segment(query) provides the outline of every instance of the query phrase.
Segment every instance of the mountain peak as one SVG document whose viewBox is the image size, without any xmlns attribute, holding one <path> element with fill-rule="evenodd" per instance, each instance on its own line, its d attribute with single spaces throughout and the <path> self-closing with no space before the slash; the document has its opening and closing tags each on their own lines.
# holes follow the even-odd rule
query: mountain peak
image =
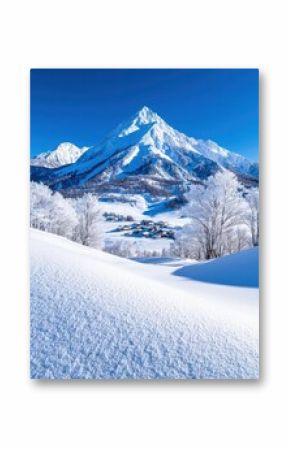
<svg viewBox="0 0 290 449">
<path fill-rule="evenodd" d="M 222 167 L 238 173 L 253 176 L 258 176 L 258 167 L 253 165 L 245 158 L 220 147 L 212 141 L 197 140 L 177 131 L 168 124 L 156 113 L 147 106 L 143 106 L 140 110 L 118 126 L 98 144 L 92 147 L 80 155 L 79 152 L 85 150 L 76 148 L 71 144 L 66 142 L 59 146 L 57 150 L 49 154 L 42 154 L 43 161 L 33 160 L 31 165 L 55 168 L 67 165 L 52 173 L 50 183 L 54 176 L 54 183 L 57 189 L 80 188 L 88 183 L 98 190 L 120 188 L 119 181 L 123 183 L 121 189 L 126 189 L 126 182 L 128 178 L 128 192 L 131 187 L 134 192 L 151 192 L 146 183 L 151 186 L 159 183 L 161 194 L 171 194 L 179 190 L 180 186 L 190 181 L 202 180 L 213 174 Z M 33 170 L 32 179 L 40 181 L 46 180 L 47 172 Z M 145 183 L 145 187 L 137 181 L 142 178 Z M 134 185 L 130 185 L 131 179 Z"/>
<path fill-rule="evenodd" d="M 145 125 L 157 123 L 160 124 L 165 123 L 158 114 L 153 111 L 147 106 L 143 106 L 140 110 L 138 110 L 135 114 L 125 121 L 116 127 L 106 138 L 117 137 L 121 137 L 129 134 L 139 129 Z"/>
<path fill-rule="evenodd" d="M 54 151 L 61 151 L 71 149 L 78 148 L 77 146 L 72 143 L 67 141 L 68 142 L 63 142 L 61 143 L 56 147 Z"/>
<path fill-rule="evenodd" d="M 140 114 L 145 113 L 145 114 L 149 112 L 149 113 L 153 113 L 155 112 L 151 110 L 148 106 L 144 105 L 138 112 L 137 114 Z"/>
<path fill-rule="evenodd" d="M 145 105 L 137 112 L 136 116 L 140 118 L 146 119 L 148 120 L 153 118 L 151 117 L 158 117 L 158 115 L 148 107 Z"/>
<path fill-rule="evenodd" d="M 138 126 L 139 125 L 147 124 L 161 121 L 162 120 L 158 115 L 158 114 L 153 111 L 148 107 L 147 106 L 143 106 L 135 115 L 133 118 L 133 123 Z"/>
<path fill-rule="evenodd" d="M 37 156 L 31 160 L 31 165 L 36 166 L 51 168 L 57 168 L 61 166 L 73 163 L 83 154 L 87 151 L 89 147 L 80 148 L 72 143 L 70 142 L 61 142 L 54 150 L 41 153 Z"/>
</svg>

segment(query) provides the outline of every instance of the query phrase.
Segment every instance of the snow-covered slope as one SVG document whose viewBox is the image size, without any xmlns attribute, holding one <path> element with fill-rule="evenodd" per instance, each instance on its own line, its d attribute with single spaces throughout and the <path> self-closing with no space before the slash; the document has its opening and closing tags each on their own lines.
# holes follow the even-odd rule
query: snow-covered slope
<svg viewBox="0 0 290 449">
<path fill-rule="evenodd" d="M 139 129 L 144 125 L 151 123 L 155 124 L 155 133 L 152 133 L 152 139 L 150 143 L 166 150 L 166 147 L 173 148 L 182 148 L 202 155 L 226 168 L 237 171 L 239 173 L 254 176 L 258 176 L 258 164 L 250 161 L 239 154 L 230 151 L 220 146 L 216 143 L 210 140 L 202 140 L 189 137 L 172 128 L 157 114 L 145 106 L 133 117 L 127 121 L 120 124 L 107 138 L 120 137 L 129 134 Z"/>
<path fill-rule="evenodd" d="M 195 181 L 199 182 L 204 179 L 222 169 L 229 169 L 245 176 L 256 176 L 256 167 L 245 158 L 222 148 L 213 142 L 197 140 L 187 136 L 174 129 L 147 107 L 145 106 L 127 121 L 123 122 L 114 130 L 99 144 L 90 148 L 73 164 L 49 172 L 36 170 L 32 170 L 32 180 L 49 183 L 54 189 L 59 190 L 71 188 L 99 189 L 115 191 L 122 190 L 137 193 L 154 193 L 159 194 L 180 192 L 186 183 Z"/>
<path fill-rule="evenodd" d="M 216 143 L 210 140 L 203 141 L 199 139 L 196 147 L 200 153 L 214 161 L 225 168 L 229 169 L 235 172 L 243 175 L 247 175 L 255 177 L 259 177 L 259 167 L 258 163 L 252 162 L 247 159 L 239 154 L 230 151 L 226 149 L 221 147 Z"/>
<path fill-rule="evenodd" d="M 258 288 L 259 284 L 259 256 L 258 247 L 254 247 L 246 250 L 241 251 L 233 255 L 221 257 L 217 259 L 201 263 L 186 266 L 181 268 L 175 272 L 175 275 L 182 276 L 194 280 L 211 283 L 237 286 Z"/>
<path fill-rule="evenodd" d="M 257 289 L 216 286 L 198 282 L 172 275 L 173 268 L 139 264 L 73 243 L 63 238 L 39 231 L 31 230 L 31 378 L 167 378 L 254 379 L 258 377 L 258 322 Z"/>
<path fill-rule="evenodd" d="M 41 153 L 36 157 L 31 160 L 31 165 L 34 166 L 44 167 L 51 168 L 57 168 L 69 164 L 76 162 L 78 158 L 82 155 L 87 151 L 89 147 L 80 148 L 73 144 L 69 142 L 60 143 L 55 150 L 43 153 Z"/>
</svg>

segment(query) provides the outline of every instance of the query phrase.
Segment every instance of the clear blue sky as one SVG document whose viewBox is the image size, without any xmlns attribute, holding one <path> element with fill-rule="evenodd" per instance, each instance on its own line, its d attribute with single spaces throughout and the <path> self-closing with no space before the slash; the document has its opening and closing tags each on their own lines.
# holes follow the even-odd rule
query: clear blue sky
<svg viewBox="0 0 290 449">
<path fill-rule="evenodd" d="M 32 157 L 43 151 L 53 150 L 62 141 L 70 141 L 80 146 L 96 144 L 120 122 L 127 119 L 145 105 L 156 112 L 173 127 L 195 138 L 210 139 L 231 150 L 240 153 L 253 160 L 258 160 L 258 69 L 188 69 L 172 69 L 168 70 L 156 69 L 94 69 L 90 70 L 78 69 L 32 69 L 31 74 L 31 151 Z"/>
</svg>

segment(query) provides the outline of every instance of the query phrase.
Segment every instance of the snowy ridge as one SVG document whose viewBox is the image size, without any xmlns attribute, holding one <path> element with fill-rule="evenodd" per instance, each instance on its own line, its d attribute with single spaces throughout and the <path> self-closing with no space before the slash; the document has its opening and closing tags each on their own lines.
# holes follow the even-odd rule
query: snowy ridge
<svg viewBox="0 0 290 449">
<path fill-rule="evenodd" d="M 153 186 L 156 192 L 171 194 L 177 192 L 188 182 L 203 180 L 220 170 L 227 169 L 244 176 L 258 177 L 258 165 L 252 163 L 245 158 L 220 147 L 215 142 L 198 140 L 181 133 L 170 126 L 157 114 L 145 106 L 132 117 L 115 128 L 101 143 L 90 148 L 81 155 L 75 162 L 48 172 L 35 169 L 31 171 L 32 180 L 48 183 L 54 190 L 62 190 L 86 186 L 90 189 L 98 188 L 113 189 L 122 182 L 122 188 L 132 193 L 145 193 Z"/>
<path fill-rule="evenodd" d="M 73 243 L 63 238 L 32 229 L 31 234 L 31 378 L 91 378 L 95 379 L 110 378 L 161 378 L 256 379 L 258 375 L 258 324 L 257 289 L 214 286 L 204 289 L 202 283 L 171 275 L 171 270 L 176 268 L 144 265 L 141 271 L 139 264 Z"/>
<path fill-rule="evenodd" d="M 36 166 L 50 168 L 57 168 L 69 164 L 76 162 L 78 158 L 84 154 L 88 149 L 89 147 L 80 148 L 73 144 L 69 142 L 65 142 L 58 145 L 56 149 L 52 151 L 46 152 L 40 154 L 36 157 L 31 160 L 31 165 Z"/>
<path fill-rule="evenodd" d="M 197 147 L 201 154 L 220 164 L 222 166 L 229 169 L 239 173 L 249 175 L 255 177 L 259 177 L 259 168 L 258 164 L 250 161 L 244 157 L 236 153 L 231 152 L 228 150 L 221 147 L 216 143 L 210 140 L 205 141 L 201 140 L 198 140 Z"/>
</svg>

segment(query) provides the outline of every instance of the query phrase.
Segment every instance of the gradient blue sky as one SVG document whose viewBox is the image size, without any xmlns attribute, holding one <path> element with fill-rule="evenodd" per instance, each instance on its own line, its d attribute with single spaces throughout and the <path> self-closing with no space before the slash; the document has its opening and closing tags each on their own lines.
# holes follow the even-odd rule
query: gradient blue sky
<svg viewBox="0 0 290 449">
<path fill-rule="evenodd" d="M 145 105 L 156 112 L 173 127 L 195 138 L 210 139 L 231 150 L 240 153 L 252 160 L 258 160 L 258 86 L 259 80 L 258 70 L 254 69 L 132 69 L 31 69 L 31 155 L 34 156 L 43 151 L 53 150 L 60 142 L 69 141 L 79 146 L 96 144 L 114 127 L 131 116 Z"/>
</svg>

